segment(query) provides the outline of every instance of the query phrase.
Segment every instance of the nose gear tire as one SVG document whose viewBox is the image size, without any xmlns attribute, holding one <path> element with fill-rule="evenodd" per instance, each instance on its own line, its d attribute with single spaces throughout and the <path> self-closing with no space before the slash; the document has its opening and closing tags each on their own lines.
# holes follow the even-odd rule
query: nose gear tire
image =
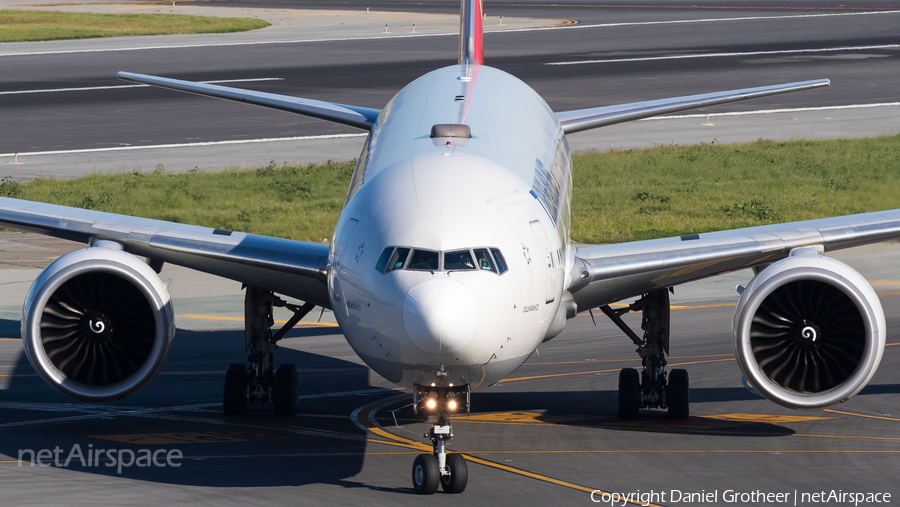
<svg viewBox="0 0 900 507">
<path fill-rule="evenodd" d="M 465 489 L 467 485 L 467 465 L 463 456 L 459 454 L 447 454 L 446 459 L 446 465 L 449 470 L 450 474 L 441 476 L 441 487 L 445 493 L 455 494 L 462 493 Z"/>
<path fill-rule="evenodd" d="M 412 470 L 412 480 L 414 489 L 417 494 L 426 495 L 434 494 L 437 490 L 441 480 L 440 472 L 437 459 L 433 454 L 421 454 L 415 458 Z"/>
</svg>

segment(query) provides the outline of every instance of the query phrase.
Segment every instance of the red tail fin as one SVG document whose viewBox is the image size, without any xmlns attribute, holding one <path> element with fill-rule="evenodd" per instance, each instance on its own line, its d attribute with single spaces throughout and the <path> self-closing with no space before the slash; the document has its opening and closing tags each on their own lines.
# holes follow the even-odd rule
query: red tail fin
<svg viewBox="0 0 900 507">
<path fill-rule="evenodd" d="M 484 61 L 483 56 L 483 0 L 461 0 L 461 4 L 459 42 L 459 64 L 482 65 Z"/>
</svg>

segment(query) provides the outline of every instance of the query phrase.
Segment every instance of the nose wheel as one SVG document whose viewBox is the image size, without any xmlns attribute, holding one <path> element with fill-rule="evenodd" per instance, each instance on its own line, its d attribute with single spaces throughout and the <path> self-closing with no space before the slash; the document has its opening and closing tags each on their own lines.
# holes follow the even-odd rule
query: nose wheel
<svg viewBox="0 0 900 507">
<path fill-rule="evenodd" d="M 414 394 L 413 406 L 417 414 L 421 411 L 435 415 L 437 419 L 430 431 L 422 436 L 431 440 L 434 453 L 418 455 L 413 464 L 412 475 L 413 486 L 416 494 L 434 494 L 440 486 L 445 493 L 454 494 L 462 493 L 466 489 L 468 477 L 466 459 L 460 454 L 448 454 L 446 448 L 447 442 L 453 438 L 452 428 L 449 422 L 449 417 L 452 412 L 470 411 L 470 389 L 468 385 L 458 386 L 433 386 L 429 387 L 417 385 Z"/>
<path fill-rule="evenodd" d="M 412 473 L 413 486 L 416 493 L 426 495 L 435 493 L 440 485 L 445 493 L 456 494 L 461 493 L 466 489 L 468 476 L 466 460 L 459 454 L 447 454 L 446 449 L 446 444 L 453 436 L 452 429 L 447 420 L 448 414 L 444 412 L 438 412 L 438 422 L 433 425 L 431 431 L 423 436 L 431 438 L 434 450 L 433 454 L 422 454 L 417 456 L 413 464 Z"/>
<path fill-rule="evenodd" d="M 437 490 L 440 483 L 441 479 L 437 458 L 430 454 L 420 454 L 414 461 L 412 473 L 413 486 L 417 494 L 425 495 L 434 494 Z"/>
<path fill-rule="evenodd" d="M 454 494 L 463 492 L 467 485 L 467 465 L 463 456 L 459 454 L 450 454 L 446 456 L 446 466 L 450 475 L 441 475 L 441 485 L 444 492 Z"/>
</svg>

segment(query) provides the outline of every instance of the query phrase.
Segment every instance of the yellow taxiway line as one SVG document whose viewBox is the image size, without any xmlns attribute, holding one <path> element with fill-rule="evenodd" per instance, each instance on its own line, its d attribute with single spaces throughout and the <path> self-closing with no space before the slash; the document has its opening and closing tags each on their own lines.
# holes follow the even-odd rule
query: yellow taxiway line
<svg viewBox="0 0 900 507">
<path fill-rule="evenodd" d="M 521 366 L 546 365 L 577 364 L 603 363 L 612 362 L 635 361 L 640 361 L 640 358 L 625 358 L 621 359 L 592 360 L 574 361 L 548 362 L 541 362 L 525 363 Z M 712 354 L 710 355 L 686 356 L 672 356 L 668 357 L 669 360 L 678 359 L 692 359 L 699 358 L 722 357 L 733 357 L 733 354 Z"/>
<path fill-rule="evenodd" d="M 359 423 L 376 435 L 396 441 L 397 445 L 419 449 L 425 452 L 433 452 L 432 446 L 401 437 L 388 432 L 375 423 L 373 419 L 374 414 L 381 408 L 409 396 L 405 394 L 400 396 L 392 397 L 366 406 L 357 413 L 356 418 Z M 497 463 L 465 453 L 461 453 L 466 460 L 472 462 L 518 475 L 569 488 L 590 493 L 602 494 L 607 492 L 595 489 L 513 467 Z M 648 505 L 652 507 L 661 507 L 654 504 L 648 504 L 628 502 L 633 505 Z"/>
<path fill-rule="evenodd" d="M 574 372 L 555 374 L 551 374 L 511 378 L 501 379 L 500 382 L 511 382 L 518 381 L 539 379 L 592 374 L 618 372 L 620 368 L 613 368 L 615 369 L 595 370 L 583 372 Z M 736 360 L 732 356 L 731 358 L 689 362 L 677 363 L 671 363 L 667 366 L 681 366 L 699 364 L 713 363 L 731 361 Z"/>
<path fill-rule="evenodd" d="M 176 315 L 181 318 L 189 318 L 211 320 L 219 320 L 243 322 L 244 318 L 240 317 L 218 316 L 213 316 L 193 314 Z M 306 326 L 317 327 L 339 327 L 337 323 L 301 321 L 294 327 L 302 327 Z M 286 324 L 288 321 L 284 320 L 274 320 L 274 323 Z"/>
<path fill-rule="evenodd" d="M 859 417 L 866 418 L 883 420 L 894 421 L 900 422 L 900 418 L 894 418 L 888 417 L 863 414 L 841 411 L 830 409 L 823 409 L 824 412 L 836 413 L 839 414 Z"/>
</svg>

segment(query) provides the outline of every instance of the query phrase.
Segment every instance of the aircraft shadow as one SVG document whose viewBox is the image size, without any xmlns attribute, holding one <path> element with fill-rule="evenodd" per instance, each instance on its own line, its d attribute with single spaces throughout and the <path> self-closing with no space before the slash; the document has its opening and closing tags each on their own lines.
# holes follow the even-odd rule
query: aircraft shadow
<svg viewBox="0 0 900 507">
<path fill-rule="evenodd" d="M 354 409 L 396 393 L 369 385 L 370 369 L 354 362 L 288 348 L 293 345 L 301 347 L 305 338 L 335 334 L 334 328 L 308 328 L 291 331 L 276 356 L 277 363 L 294 363 L 300 372 L 301 414 L 290 417 L 276 417 L 269 407 L 252 407 L 247 415 L 225 418 L 221 413 L 222 382 L 227 364 L 245 361 L 243 331 L 178 332 L 166 367 L 146 388 L 125 400 L 103 404 L 83 404 L 56 391 L 39 378 L 21 352 L 16 358 L 3 358 L 14 372 L 0 393 L 0 453 L 15 459 L 21 449 L 64 449 L 63 458 L 76 443 L 83 449 L 179 449 L 184 455 L 180 467 L 124 468 L 121 474 L 114 467 L 81 465 L 76 459 L 66 468 L 70 471 L 168 484 L 213 487 L 260 487 L 324 483 L 344 487 L 384 490 L 352 479 L 361 471 L 366 450 L 365 432 L 354 425 L 347 417 Z M 749 420 L 734 420 L 692 416 L 687 421 L 670 421 L 664 411 L 643 411 L 636 421 L 619 421 L 616 415 L 617 391 L 527 392 L 499 392 L 490 390 L 472 394 L 473 408 L 487 412 L 534 413 L 533 422 L 631 432 L 742 437 L 784 437 L 795 432 L 779 424 Z M 747 389 L 731 388 L 691 388 L 691 403 L 762 400 Z M 867 386 L 860 395 L 894 394 L 900 392 L 900 384 Z M 407 408 L 397 412 L 398 419 L 411 422 L 423 420 Z M 0 320 L 0 330 L 18 330 L 18 321 Z M 44 424 L 40 421 L 70 417 L 85 418 Z M 349 396 L 315 396 L 321 394 L 350 392 Z M 412 492 L 407 488 L 399 488 L 398 493 Z M 379 418 L 388 417 L 383 409 Z M 387 426 L 394 421 L 381 420 Z"/>
<path fill-rule="evenodd" d="M 121 475 L 106 457 L 95 464 L 81 463 L 76 453 L 66 469 L 74 472 L 188 486 L 231 487 L 295 486 L 314 483 L 367 487 L 349 479 L 360 473 L 366 450 L 366 434 L 347 417 L 355 408 L 395 393 L 369 385 L 369 369 L 360 364 L 288 348 L 292 343 L 301 346 L 304 338 L 336 333 L 335 329 L 310 328 L 291 331 L 276 355 L 276 364 L 294 363 L 299 371 L 302 414 L 288 417 L 275 416 L 270 406 L 252 406 L 247 415 L 226 417 L 221 414 L 222 385 L 227 364 L 245 361 L 243 331 L 178 332 L 169 359 L 161 373 L 142 390 L 125 400 L 100 404 L 81 403 L 58 392 L 38 377 L 22 352 L 17 358 L 6 358 L 14 371 L 4 389 L 0 389 L 0 453 L 17 460 L 20 451 L 61 448 L 62 463 L 77 443 L 86 457 L 89 449 L 152 450 L 180 450 L 184 456 L 179 467 L 123 467 Z M 363 392 L 359 395 L 315 397 L 320 393 Z M 84 417 L 80 419 L 41 424 L 46 420 Z"/>
<path fill-rule="evenodd" d="M 723 420 L 692 416 L 683 421 L 670 420 L 664 410 L 642 410 L 638 419 L 631 421 L 620 421 L 617 416 L 617 391 L 592 391 L 588 392 L 557 392 L 493 393 L 473 393 L 473 407 L 490 407 L 490 412 L 540 412 L 535 421 L 570 426 L 593 427 L 602 429 L 656 433 L 746 437 L 774 437 L 792 435 L 794 431 L 779 425 L 762 422 Z M 719 401 L 732 396 L 737 399 L 758 400 L 756 396 L 748 392 L 746 398 L 728 388 L 691 389 L 691 402 Z"/>
<path fill-rule="evenodd" d="M 0 319 L 0 338 L 21 338 L 20 325 L 20 319 Z"/>
</svg>

